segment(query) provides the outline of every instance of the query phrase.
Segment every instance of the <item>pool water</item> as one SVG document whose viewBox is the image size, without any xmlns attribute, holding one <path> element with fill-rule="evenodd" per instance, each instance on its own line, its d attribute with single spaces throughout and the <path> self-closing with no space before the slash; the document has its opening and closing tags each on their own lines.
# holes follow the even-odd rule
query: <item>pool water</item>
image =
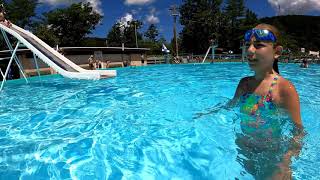
<svg viewBox="0 0 320 180">
<path fill-rule="evenodd" d="M 251 74 L 247 64 L 235 63 L 220 64 L 190 65 L 166 65 L 137 68 L 129 68 L 119 69 L 117 78 L 94 81 L 72 80 L 63 78 L 58 75 L 31 78 L 29 85 L 22 80 L 6 82 L 4 91 L 0 93 L 0 179 L 136 179 L 226 179 L 253 179 L 252 175 L 246 171 L 237 158 L 238 154 L 235 134 L 239 123 L 235 112 L 224 109 L 195 119 L 198 113 L 204 112 L 219 103 L 223 104 L 232 98 L 239 80 L 243 77 Z M 292 81 L 300 95 L 302 118 L 307 134 L 304 139 L 304 145 L 299 157 L 294 159 L 291 168 L 295 179 L 319 179 L 320 153 L 319 133 L 320 125 L 319 117 L 320 109 L 320 65 L 312 65 L 307 69 L 300 69 L 297 64 L 281 64 L 280 69 L 282 75 Z"/>
</svg>

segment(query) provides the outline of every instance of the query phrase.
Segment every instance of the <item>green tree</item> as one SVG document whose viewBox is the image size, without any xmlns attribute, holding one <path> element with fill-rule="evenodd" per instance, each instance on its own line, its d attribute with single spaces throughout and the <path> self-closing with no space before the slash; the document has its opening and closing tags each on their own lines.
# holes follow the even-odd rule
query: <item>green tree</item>
<svg viewBox="0 0 320 180">
<path fill-rule="evenodd" d="M 136 42 L 135 31 L 137 31 L 137 38 L 138 42 L 142 40 L 142 35 L 139 31 L 139 28 L 140 30 L 142 26 L 142 22 L 140 21 L 132 21 L 124 23 L 118 22 L 112 26 L 111 30 L 108 32 L 107 37 L 108 46 L 121 46 L 122 43 L 124 43 L 126 47 L 134 47 L 136 46 Z"/>
<path fill-rule="evenodd" d="M 55 35 L 55 34 L 52 30 L 52 25 L 47 25 L 47 23 L 42 24 L 43 20 L 42 22 L 35 22 L 33 25 L 33 29 L 36 36 L 43 40 L 48 44 L 53 47 L 54 46 L 61 43 L 60 42 L 59 37 Z"/>
<path fill-rule="evenodd" d="M 157 36 L 158 38 L 159 33 L 156 26 L 153 24 L 151 24 L 148 28 L 146 32 L 145 33 L 145 37 L 152 41 L 152 42 L 156 42 L 157 40 Z"/>
<path fill-rule="evenodd" d="M 151 50 L 146 53 L 154 55 L 158 54 L 156 55 L 162 54 L 161 47 L 162 49 L 162 44 L 158 42 L 154 42 L 149 40 L 144 40 L 140 42 L 139 47 L 144 48 L 148 48 Z"/>
<path fill-rule="evenodd" d="M 250 26 L 255 25 L 259 23 L 259 21 L 256 14 L 252 11 L 248 9 L 247 9 L 245 14 L 245 18 L 243 24 L 245 26 Z"/>
<path fill-rule="evenodd" d="M 136 47 L 136 32 L 137 34 L 137 40 L 138 42 L 141 41 L 143 36 L 139 31 L 142 27 L 142 22 L 137 20 L 135 21 L 133 21 L 129 22 L 129 26 L 125 27 L 124 30 L 124 43 L 125 43 L 127 47 Z"/>
<path fill-rule="evenodd" d="M 121 24 L 118 23 L 114 24 L 109 32 L 108 31 L 107 38 L 107 46 L 109 46 L 120 47 L 123 40 L 122 39 L 122 35 L 120 29 L 120 25 Z"/>
<path fill-rule="evenodd" d="M 205 53 L 210 44 L 209 39 L 218 39 L 223 26 L 223 17 L 220 10 L 222 2 L 222 0 L 184 0 L 180 8 L 180 15 L 181 13 L 180 21 L 183 28 L 180 34 L 180 38 L 181 44 L 180 46 L 184 52 L 193 53 Z"/>
<path fill-rule="evenodd" d="M 6 15 L 6 19 L 8 19 L 13 23 L 23 28 L 29 27 L 33 23 L 32 19 L 35 15 L 35 9 L 37 5 L 37 1 L 35 0 L 16 0 L 6 1 L 0 0 L 0 4 L 4 4 L 5 9 L 7 13 Z M 1 36 L 0 41 L 0 48 L 2 49 L 6 49 L 8 48 L 3 38 Z M 12 41 L 15 41 L 15 39 L 9 36 Z"/>
<path fill-rule="evenodd" d="M 32 21 L 31 19 L 36 16 L 35 10 L 37 5 L 38 5 L 37 0 L 12 0 L 5 4 L 7 13 L 7 19 L 8 19 L 13 23 L 23 28 L 29 27 L 32 25 Z"/>
<path fill-rule="evenodd" d="M 163 55 L 162 49 L 162 45 L 163 43 L 166 47 L 170 48 L 169 44 L 167 43 L 165 38 L 162 36 L 161 35 L 158 41 L 152 41 L 149 39 L 145 39 L 140 42 L 139 47 L 148 48 L 150 48 L 150 51 L 146 52 L 149 54 L 156 55 Z"/>
<path fill-rule="evenodd" d="M 106 46 L 106 40 L 105 38 L 91 37 L 87 37 L 81 42 L 82 46 L 93 47 L 101 47 Z"/>
<path fill-rule="evenodd" d="M 244 0 L 237 0 L 237 6 L 238 10 L 237 15 L 239 17 L 243 17 L 245 14 L 245 10 L 246 10 L 244 2 Z"/>
<path fill-rule="evenodd" d="M 232 25 L 233 27 L 233 25 L 236 21 L 236 19 L 238 16 L 237 4 L 237 0 L 227 0 L 226 3 L 225 12 L 226 14 L 229 18 Z"/>
<path fill-rule="evenodd" d="M 240 27 L 244 17 L 245 13 L 244 1 L 242 0 L 227 0 L 224 12 L 226 18 L 227 18 L 226 24 L 226 28 L 225 35 L 226 33 L 226 38 L 224 42 L 226 42 L 225 47 L 226 47 L 233 50 L 238 50 L 239 42 L 241 39 L 243 35 L 243 33 Z"/>
<path fill-rule="evenodd" d="M 320 48 L 320 33 L 319 35 L 320 27 L 320 16 L 313 16 L 291 15 L 287 16 L 283 16 L 269 17 L 260 19 L 261 22 L 273 25 L 277 27 L 280 31 L 282 36 L 280 37 L 279 41 L 285 48 L 289 48 L 293 53 L 300 51 L 300 48 L 306 48 L 306 51 L 312 50 L 313 51 L 318 51 Z"/>
<path fill-rule="evenodd" d="M 259 24 L 259 19 L 258 19 L 256 14 L 250 10 L 248 9 L 247 8 L 245 15 L 245 19 L 242 19 L 242 20 L 239 27 L 239 36 L 235 39 L 238 39 L 243 40 L 244 36 L 244 34 L 248 29 L 252 29 L 254 27 L 258 24 Z"/>
<path fill-rule="evenodd" d="M 102 16 L 93 10 L 89 3 L 77 3 L 70 6 L 64 9 L 56 9 L 47 13 L 45 13 L 40 26 L 36 27 L 36 34 L 40 36 L 44 32 L 53 39 L 58 39 L 58 44 L 62 46 L 79 46 L 88 33 L 89 35 L 93 29 L 94 30 L 96 25 L 98 24 L 102 17 Z"/>
<path fill-rule="evenodd" d="M 167 42 L 164 36 L 162 35 L 161 35 L 158 41 L 159 43 L 167 45 Z"/>
<path fill-rule="evenodd" d="M 239 21 L 239 19 L 245 15 L 245 10 L 244 1 L 242 0 L 228 0 L 226 1 L 225 14 L 229 19 L 231 23 L 232 27 L 238 25 Z"/>
</svg>

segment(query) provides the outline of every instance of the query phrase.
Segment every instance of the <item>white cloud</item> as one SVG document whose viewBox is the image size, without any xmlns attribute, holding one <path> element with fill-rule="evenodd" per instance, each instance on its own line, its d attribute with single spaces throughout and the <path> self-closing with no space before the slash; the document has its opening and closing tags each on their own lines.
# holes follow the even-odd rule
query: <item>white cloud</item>
<svg viewBox="0 0 320 180">
<path fill-rule="evenodd" d="M 130 26 L 130 22 L 133 21 L 133 15 L 129 13 L 126 13 L 126 15 L 120 18 L 119 22 L 118 20 L 119 24 L 120 30 L 123 35 L 125 28 L 129 27 Z"/>
<path fill-rule="evenodd" d="M 138 11 L 134 9 L 130 11 L 132 12 L 131 13 L 134 15 L 138 14 Z"/>
<path fill-rule="evenodd" d="M 91 6 L 93 9 L 95 11 L 101 15 L 103 15 L 103 10 L 101 8 L 102 2 L 99 0 L 85 0 L 85 2 L 89 2 L 91 5 Z"/>
<path fill-rule="evenodd" d="M 304 14 L 311 11 L 320 11 L 320 0 L 267 0 L 276 11 L 279 15 L 296 14 Z"/>
<path fill-rule="evenodd" d="M 94 11 L 102 15 L 103 15 L 103 12 L 101 8 L 101 4 L 102 4 L 101 0 L 38 0 L 39 4 L 40 3 L 48 4 L 53 6 L 62 5 L 68 5 L 74 3 L 82 2 L 86 3 L 89 2 Z"/>
<path fill-rule="evenodd" d="M 159 18 L 155 16 L 152 14 L 151 15 L 147 15 L 146 21 L 151 24 L 156 24 L 160 22 Z"/>
<path fill-rule="evenodd" d="M 129 23 L 127 23 L 133 21 L 133 15 L 129 13 L 126 13 L 126 15 L 120 18 L 119 22 L 120 24 L 120 26 L 128 27 L 129 25 Z"/>
<path fill-rule="evenodd" d="M 42 3 L 47 3 L 51 5 L 53 5 L 66 4 L 70 3 L 70 2 L 62 0 L 40 0 L 37 2 Z"/>
<path fill-rule="evenodd" d="M 125 0 L 125 4 L 128 5 L 143 5 L 152 3 L 154 0 Z"/>
<path fill-rule="evenodd" d="M 150 10 L 150 14 L 154 14 L 157 13 L 156 8 L 151 8 Z"/>
<path fill-rule="evenodd" d="M 156 24 L 160 22 L 159 18 L 155 15 L 159 13 L 157 12 L 156 8 L 151 8 L 149 12 L 149 15 L 146 16 L 146 21 L 151 24 Z"/>
</svg>

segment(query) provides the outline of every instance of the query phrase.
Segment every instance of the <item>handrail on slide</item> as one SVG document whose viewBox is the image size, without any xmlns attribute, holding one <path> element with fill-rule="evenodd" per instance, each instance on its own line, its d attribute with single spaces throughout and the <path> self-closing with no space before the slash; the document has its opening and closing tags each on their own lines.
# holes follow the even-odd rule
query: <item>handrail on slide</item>
<svg viewBox="0 0 320 180">
<path fill-rule="evenodd" d="M 55 50 L 36 36 L 30 32 L 19 27 L 13 24 L 10 28 L 0 23 L 0 28 L 4 30 L 6 33 L 10 34 L 16 38 L 36 55 L 40 59 L 57 72 L 63 76 L 68 78 L 77 79 L 97 80 L 104 77 L 113 77 L 117 74 L 115 70 L 88 70 L 84 69 L 77 65 Z"/>
</svg>

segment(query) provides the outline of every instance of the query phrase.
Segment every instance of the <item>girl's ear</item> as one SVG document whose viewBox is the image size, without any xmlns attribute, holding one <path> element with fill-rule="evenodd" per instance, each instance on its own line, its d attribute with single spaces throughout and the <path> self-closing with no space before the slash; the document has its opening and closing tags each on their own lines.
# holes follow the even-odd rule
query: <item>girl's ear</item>
<svg viewBox="0 0 320 180">
<path fill-rule="evenodd" d="M 283 48 L 282 46 L 278 45 L 274 48 L 275 50 L 274 58 L 277 59 L 278 59 L 278 57 L 282 54 Z"/>
</svg>

